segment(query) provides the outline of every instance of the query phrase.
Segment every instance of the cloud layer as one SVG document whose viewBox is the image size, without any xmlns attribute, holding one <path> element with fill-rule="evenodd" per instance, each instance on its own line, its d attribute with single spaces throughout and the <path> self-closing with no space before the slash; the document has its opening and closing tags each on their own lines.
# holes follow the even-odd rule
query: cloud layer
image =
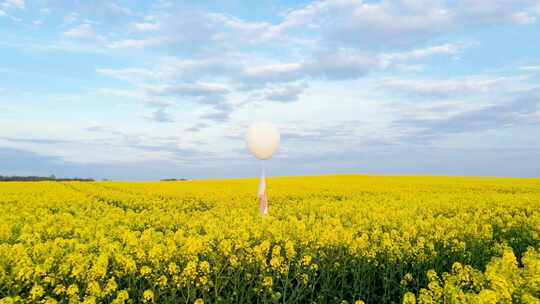
<svg viewBox="0 0 540 304">
<path fill-rule="evenodd" d="M 175 171 L 183 177 L 250 175 L 253 164 L 244 148 L 244 132 L 251 122 L 262 119 L 274 121 L 283 132 L 283 145 L 273 164 L 279 174 L 346 172 L 459 174 L 534 175 L 536 167 L 525 163 L 538 155 L 539 112 L 540 62 L 536 59 L 540 47 L 531 42 L 538 34 L 539 0 L 503 1 L 354 0 L 314 1 L 293 6 L 260 3 L 255 10 L 243 2 L 244 11 L 233 5 L 203 1 L 197 4 L 160 1 L 145 4 L 120 1 L 48 1 L 0 0 L 0 43 L 4 50 L 0 71 L 4 78 L 0 92 L 0 166 L 11 173 L 36 172 L 98 177 L 143 178 L 171 177 Z M 501 151 L 507 165 L 495 168 L 501 158 L 494 151 Z"/>
</svg>

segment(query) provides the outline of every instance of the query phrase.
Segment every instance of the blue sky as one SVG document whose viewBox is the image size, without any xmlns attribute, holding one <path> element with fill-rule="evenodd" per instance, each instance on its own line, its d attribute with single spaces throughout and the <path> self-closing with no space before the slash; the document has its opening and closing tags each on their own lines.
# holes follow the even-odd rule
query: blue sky
<svg viewBox="0 0 540 304">
<path fill-rule="evenodd" d="M 0 0 L 0 174 L 47 175 L 143 180 L 175 177 L 198 178 L 257 176 L 261 166 L 246 151 L 244 136 L 249 124 L 260 119 L 274 121 L 282 132 L 282 147 L 268 166 L 270 175 L 346 173 L 525 176 L 540 176 L 540 0 L 460 0 L 446 1 L 428 0 L 366 1 L 357 0 L 311 1 L 116 1 Z"/>
</svg>

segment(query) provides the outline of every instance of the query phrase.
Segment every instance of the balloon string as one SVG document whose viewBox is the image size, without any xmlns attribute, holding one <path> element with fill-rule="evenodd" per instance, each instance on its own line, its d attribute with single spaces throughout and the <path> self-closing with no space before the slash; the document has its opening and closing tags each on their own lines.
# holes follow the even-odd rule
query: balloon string
<svg viewBox="0 0 540 304">
<path fill-rule="evenodd" d="M 259 187 L 258 196 L 261 197 L 264 195 L 265 195 L 266 187 L 265 174 L 265 170 L 264 163 L 262 163 L 261 166 L 261 174 L 259 183 Z"/>
<path fill-rule="evenodd" d="M 268 204 L 266 192 L 266 185 L 265 176 L 266 174 L 264 161 L 263 161 L 261 166 L 262 171 L 260 180 L 259 189 L 259 193 L 258 193 L 260 204 L 259 208 L 261 213 L 263 214 L 267 214 L 268 212 Z"/>
</svg>

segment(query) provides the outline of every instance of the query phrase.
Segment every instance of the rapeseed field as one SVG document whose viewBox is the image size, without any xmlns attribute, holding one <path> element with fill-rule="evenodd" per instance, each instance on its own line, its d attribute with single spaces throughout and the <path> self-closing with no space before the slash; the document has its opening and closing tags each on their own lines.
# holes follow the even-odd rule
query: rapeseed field
<svg viewBox="0 0 540 304">
<path fill-rule="evenodd" d="M 361 175 L 338 175 L 315 177 L 279 177 L 268 179 L 269 215 L 259 215 L 256 194 L 258 181 L 254 179 L 185 181 L 179 182 L 74 182 L 0 183 L 0 303 L 357 303 L 540 303 L 540 179 L 449 177 L 388 177 Z"/>
</svg>

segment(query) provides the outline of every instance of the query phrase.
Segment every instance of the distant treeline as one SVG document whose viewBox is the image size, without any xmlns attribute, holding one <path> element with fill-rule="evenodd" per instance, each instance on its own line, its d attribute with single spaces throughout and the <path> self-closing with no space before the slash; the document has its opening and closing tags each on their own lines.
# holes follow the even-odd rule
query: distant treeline
<svg viewBox="0 0 540 304">
<path fill-rule="evenodd" d="M 49 177 L 35 176 L 4 176 L 0 175 L 0 182 L 21 181 L 25 182 L 40 181 L 60 181 L 58 182 L 67 181 L 73 181 L 90 182 L 94 181 L 94 179 L 84 178 L 57 178 L 53 175 Z"/>
<path fill-rule="evenodd" d="M 168 178 L 170 179 L 162 179 L 159 181 L 187 181 L 187 179 L 183 178 L 178 179 L 172 178 Z"/>
</svg>

